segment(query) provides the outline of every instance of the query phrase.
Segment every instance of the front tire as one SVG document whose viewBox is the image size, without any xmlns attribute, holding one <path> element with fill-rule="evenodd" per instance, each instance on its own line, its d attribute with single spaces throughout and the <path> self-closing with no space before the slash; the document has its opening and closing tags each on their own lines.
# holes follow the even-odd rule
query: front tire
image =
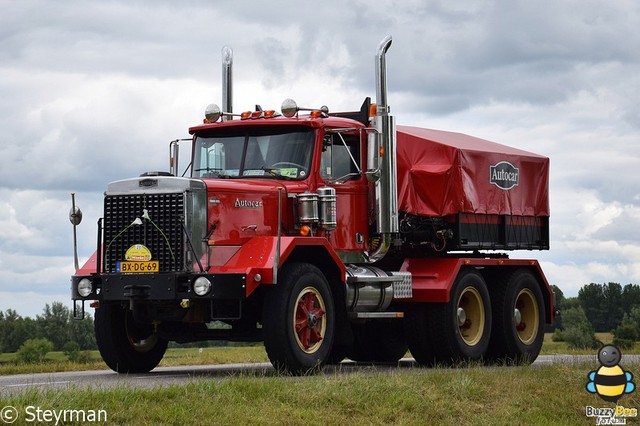
<svg viewBox="0 0 640 426">
<path fill-rule="evenodd" d="M 135 321 L 130 310 L 124 308 L 118 304 L 104 304 L 96 309 L 94 325 L 98 349 L 105 363 L 113 370 L 119 373 L 147 373 L 157 366 L 162 359 L 166 351 L 168 342 L 157 335 L 149 324 L 142 324 Z"/>
<path fill-rule="evenodd" d="M 302 375 L 321 368 L 328 360 L 333 343 L 335 322 L 335 313 L 332 295 L 327 280 L 318 268 L 313 265 L 304 263 L 293 263 L 284 266 L 279 273 L 279 282 L 267 293 L 264 303 L 262 319 L 265 349 L 274 367 L 279 371 L 295 375 Z"/>
</svg>

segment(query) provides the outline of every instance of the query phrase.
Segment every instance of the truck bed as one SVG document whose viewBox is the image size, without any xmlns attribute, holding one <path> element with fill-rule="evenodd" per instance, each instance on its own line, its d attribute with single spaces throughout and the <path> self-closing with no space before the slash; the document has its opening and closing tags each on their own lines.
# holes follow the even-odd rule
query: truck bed
<svg viewBox="0 0 640 426">
<path fill-rule="evenodd" d="M 421 218 L 439 218 L 453 233 L 453 238 L 447 243 L 447 250 L 474 249 L 549 249 L 549 199 L 548 192 L 549 170 L 549 159 L 543 156 L 459 133 L 403 126 L 397 127 L 398 191 L 399 209 L 402 215 L 409 215 Z"/>
</svg>

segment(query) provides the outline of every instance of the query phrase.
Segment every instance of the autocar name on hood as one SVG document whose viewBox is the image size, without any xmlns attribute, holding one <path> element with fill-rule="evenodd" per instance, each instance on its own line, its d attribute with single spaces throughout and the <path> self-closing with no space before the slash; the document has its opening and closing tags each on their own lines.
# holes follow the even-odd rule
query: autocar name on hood
<svg viewBox="0 0 640 426">
<path fill-rule="evenodd" d="M 234 203 L 234 207 L 237 208 L 262 208 L 263 206 L 263 201 L 261 200 L 257 201 L 253 200 L 247 200 L 236 198 Z"/>
</svg>

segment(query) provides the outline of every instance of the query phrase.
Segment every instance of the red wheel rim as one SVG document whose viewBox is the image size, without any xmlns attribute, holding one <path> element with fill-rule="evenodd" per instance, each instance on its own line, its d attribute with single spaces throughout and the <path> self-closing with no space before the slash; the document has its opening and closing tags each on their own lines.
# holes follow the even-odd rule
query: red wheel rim
<svg viewBox="0 0 640 426">
<path fill-rule="evenodd" d="M 326 331 L 326 320 L 325 316 L 326 310 L 323 298 L 317 289 L 313 287 L 305 287 L 299 294 L 296 300 L 293 315 L 293 320 L 294 334 L 297 343 L 301 350 L 310 354 L 316 352 L 322 344 Z"/>
</svg>

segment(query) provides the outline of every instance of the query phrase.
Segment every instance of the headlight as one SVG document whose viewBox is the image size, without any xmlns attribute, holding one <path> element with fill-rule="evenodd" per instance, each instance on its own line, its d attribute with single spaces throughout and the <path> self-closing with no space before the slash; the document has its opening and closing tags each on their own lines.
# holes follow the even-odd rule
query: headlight
<svg viewBox="0 0 640 426">
<path fill-rule="evenodd" d="M 93 286 L 91 281 L 87 278 L 82 278 L 79 282 L 77 286 L 77 291 L 80 296 L 84 298 L 85 297 L 89 296 L 92 292 L 93 290 Z"/>
<path fill-rule="evenodd" d="M 209 279 L 203 276 L 196 278 L 193 284 L 193 290 L 195 294 L 199 296 L 203 296 L 207 294 L 211 289 L 212 284 L 211 283 Z"/>
</svg>

